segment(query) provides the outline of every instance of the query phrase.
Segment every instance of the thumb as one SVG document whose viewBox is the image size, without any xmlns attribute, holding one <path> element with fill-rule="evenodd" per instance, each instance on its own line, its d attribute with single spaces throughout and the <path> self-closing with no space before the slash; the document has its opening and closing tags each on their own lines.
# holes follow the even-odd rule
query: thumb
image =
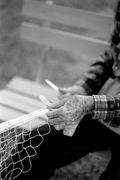
<svg viewBox="0 0 120 180">
<path fill-rule="evenodd" d="M 70 88 L 63 88 L 59 87 L 59 92 L 63 94 L 70 93 Z"/>
<path fill-rule="evenodd" d="M 77 124 L 72 124 L 74 125 L 70 125 L 66 126 L 64 130 L 63 129 L 63 133 L 64 135 L 72 137 L 76 130 L 77 126 Z"/>
<path fill-rule="evenodd" d="M 49 104 L 48 107 L 52 109 L 57 109 L 64 105 L 66 103 L 67 99 L 68 98 L 66 98 L 62 100 L 52 104 Z"/>
<path fill-rule="evenodd" d="M 71 88 L 59 88 L 59 90 L 58 99 L 61 100 L 70 96 L 71 96 L 71 92 L 68 90 Z"/>
</svg>

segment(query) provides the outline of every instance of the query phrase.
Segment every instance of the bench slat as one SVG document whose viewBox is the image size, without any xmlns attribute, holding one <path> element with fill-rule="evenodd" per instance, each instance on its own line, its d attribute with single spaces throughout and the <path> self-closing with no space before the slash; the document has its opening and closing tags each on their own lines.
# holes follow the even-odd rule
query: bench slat
<svg viewBox="0 0 120 180">
<path fill-rule="evenodd" d="M 96 31 L 103 33 L 107 41 L 109 38 L 110 33 L 113 23 L 113 17 L 109 15 L 105 15 L 88 11 L 67 7 L 56 5 L 49 5 L 43 2 L 30 1 L 25 0 L 24 3 L 22 13 L 25 16 L 32 17 L 32 18 L 48 20 L 49 21 L 59 23 L 66 25 L 74 26 L 79 28 L 83 28 L 92 30 L 93 32 Z"/>
<path fill-rule="evenodd" d="M 106 49 L 108 46 L 108 42 L 85 37 L 78 35 L 70 33 L 58 31 L 59 30 L 55 30 L 48 28 L 42 27 L 29 23 L 22 23 L 21 28 L 21 39 L 25 40 L 29 42 L 35 42 L 33 43 L 43 44 L 51 47 L 56 48 L 70 52 L 74 53 L 75 55 L 79 57 L 82 55 L 84 55 L 92 57 L 97 57 L 102 54 Z"/>
<path fill-rule="evenodd" d="M 16 118 L 17 117 L 24 115 L 25 114 L 19 111 L 17 111 L 13 109 L 12 109 L 9 107 L 4 106 L 0 104 L 0 121 L 4 122 L 5 121 Z"/>
<path fill-rule="evenodd" d="M 0 91 L 0 104 L 5 106 L 11 109 L 13 109 L 17 111 L 22 112 L 22 114 L 26 114 L 36 110 L 38 109 L 42 109 L 44 106 L 44 104 L 33 99 L 31 99 L 27 97 L 26 97 L 14 92 L 14 93 L 7 90 L 4 90 Z M 41 119 L 47 119 L 46 116 L 42 116 L 44 117 L 41 117 Z"/>
<path fill-rule="evenodd" d="M 9 92 L 8 90 L 4 90 L 0 91 L 0 119 L 1 121 L 5 121 L 13 119 L 23 115 L 26 114 L 30 113 L 36 110 L 41 109 L 44 107 L 43 103 L 39 102 L 39 103 L 35 100 L 31 99 L 27 97 L 25 97 L 16 93 Z M 27 129 L 25 130 L 34 129 L 36 127 L 42 126 L 43 125 L 47 123 L 47 119 L 46 115 L 43 115 L 39 117 L 39 119 L 35 117 L 34 121 L 30 121 L 32 122 L 22 124 L 21 127 Z M 37 105 L 35 106 L 34 107 L 36 101 Z M 38 103 L 40 105 L 37 107 Z M 32 103 L 33 101 L 33 105 Z"/>
<path fill-rule="evenodd" d="M 46 86 L 42 84 L 37 83 L 27 79 L 21 77 L 15 76 L 16 77 L 12 78 L 10 82 L 8 83 L 7 88 L 24 94 L 24 95 L 29 96 L 35 98 L 36 98 L 40 101 L 38 97 L 40 96 L 38 95 L 42 95 L 44 96 L 51 102 L 56 102 L 58 101 L 58 97 L 57 99 L 58 92 L 55 91 L 50 88 L 46 85 Z"/>
<path fill-rule="evenodd" d="M 3 122 L 17 118 L 19 118 L 26 114 L 25 112 L 25 114 L 13 109 L 12 108 L 1 105 L 0 106 L 0 120 Z M 29 122 L 21 124 L 21 126 L 19 127 L 26 129 L 24 130 L 29 130 L 33 129 L 37 127 L 40 127 L 46 124 L 47 124 L 47 119 L 45 119 L 42 117 L 39 118 L 39 119 L 35 117 L 34 120 L 33 122 L 33 120 Z M 43 131 L 44 131 L 44 127 L 40 129 L 42 130 Z"/>
<path fill-rule="evenodd" d="M 15 92 L 10 91 L 6 89 L 4 89 L 0 91 L 0 97 L 1 95 L 0 102 L 1 103 L 10 105 L 12 100 L 14 102 L 15 102 L 14 106 L 17 108 L 18 106 L 19 110 L 21 107 L 21 110 L 25 110 L 26 112 L 30 112 L 40 108 L 43 108 L 44 104 L 39 100 L 37 100 L 33 98 L 28 97 Z M 3 100 L 5 99 L 6 101 Z"/>
</svg>

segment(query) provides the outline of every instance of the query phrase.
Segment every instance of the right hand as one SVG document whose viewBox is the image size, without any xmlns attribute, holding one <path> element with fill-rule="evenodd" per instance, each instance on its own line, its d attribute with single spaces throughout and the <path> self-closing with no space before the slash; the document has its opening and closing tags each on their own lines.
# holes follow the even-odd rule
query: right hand
<svg viewBox="0 0 120 180">
<path fill-rule="evenodd" d="M 64 99 L 56 103 L 50 104 L 48 104 L 49 111 L 47 114 L 48 120 L 49 118 L 49 123 L 54 126 L 56 130 L 63 130 L 63 134 L 68 136 L 72 136 L 76 130 L 77 127 L 80 122 L 85 115 L 90 113 L 94 108 L 94 98 L 91 96 L 87 96 L 75 95 Z"/>
<path fill-rule="evenodd" d="M 83 87 L 76 85 L 72 85 L 74 86 L 64 88 L 60 87 L 59 86 L 59 91 L 58 98 L 61 100 L 69 96 L 77 94 L 82 95 L 86 95 L 85 91 Z"/>
</svg>

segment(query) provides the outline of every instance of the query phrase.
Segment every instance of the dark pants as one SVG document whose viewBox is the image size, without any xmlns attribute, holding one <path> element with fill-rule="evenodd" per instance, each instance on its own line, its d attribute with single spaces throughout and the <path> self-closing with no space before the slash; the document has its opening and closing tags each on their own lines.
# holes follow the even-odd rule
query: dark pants
<svg viewBox="0 0 120 180">
<path fill-rule="evenodd" d="M 93 120 L 90 119 L 92 118 L 88 115 L 82 120 L 77 129 L 73 137 L 68 137 L 63 135 L 61 131 L 56 131 L 53 127 L 50 134 L 45 136 L 44 137 L 44 142 L 36 149 L 37 151 L 37 155 L 31 158 L 32 163 L 32 167 L 31 170 L 27 173 L 23 174 L 23 172 L 18 178 L 17 176 L 16 180 L 27 180 L 25 179 L 34 180 L 32 179 L 39 180 L 47 180 L 51 178 L 53 176 L 55 168 L 59 168 L 75 161 L 86 155 L 90 152 L 98 151 L 103 150 L 111 150 L 112 152 L 112 157 L 110 162 L 108 165 L 107 169 L 100 178 L 100 180 L 120 180 L 120 136 L 110 130 L 101 124 L 97 121 Z M 34 137 L 34 142 L 37 141 L 37 137 L 36 140 Z"/>
</svg>

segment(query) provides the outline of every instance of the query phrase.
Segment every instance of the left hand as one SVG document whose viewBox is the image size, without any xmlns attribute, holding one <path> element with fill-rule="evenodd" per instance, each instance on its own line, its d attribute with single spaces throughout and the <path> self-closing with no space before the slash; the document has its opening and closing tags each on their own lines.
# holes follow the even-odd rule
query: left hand
<svg viewBox="0 0 120 180">
<path fill-rule="evenodd" d="M 58 98 L 61 100 L 67 97 L 77 94 L 82 95 L 86 95 L 85 89 L 81 86 L 75 85 L 72 86 L 64 88 L 60 87 L 59 86 L 59 90 L 58 93 L 59 91 Z"/>
<path fill-rule="evenodd" d="M 85 96 L 77 95 L 73 95 L 49 106 L 50 111 L 47 114 L 47 115 L 49 119 L 49 123 L 54 126 L 57 130 L 63 130 L 63 134 L 65 135 L 72 136 L 74 133 L 78 125 L 83 117 L 90 112 L 91 108 L 93 108 L 94 101 L 92 96 Z"/>
</svg>

